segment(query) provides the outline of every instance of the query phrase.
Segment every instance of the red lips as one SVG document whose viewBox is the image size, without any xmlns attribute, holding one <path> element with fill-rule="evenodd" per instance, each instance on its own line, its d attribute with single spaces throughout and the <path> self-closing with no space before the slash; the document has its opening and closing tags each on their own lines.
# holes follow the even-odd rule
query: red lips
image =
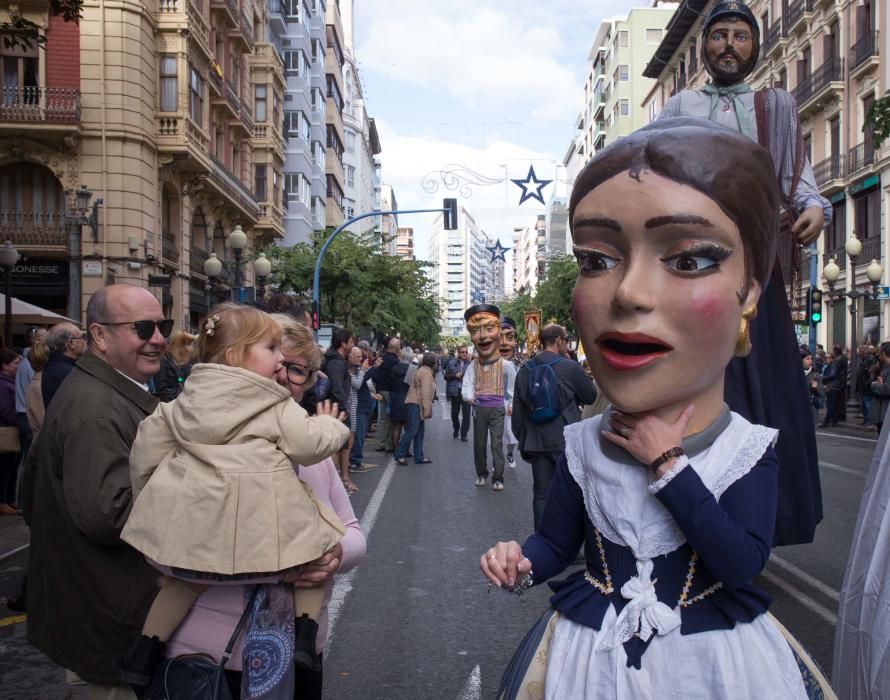
<svg viewBox="0 0 890 700">
<path fill-rule="evenodd" d="M 605 362 L 609 367 L 618 371 L 629 371 L 639 369 L 649 365 L 663 357 L 674 348 L 671 345 L 656 337 L 638 333 L 624 333 L 611 332 L 600 335 L 595 341 Z"/>
</svg>

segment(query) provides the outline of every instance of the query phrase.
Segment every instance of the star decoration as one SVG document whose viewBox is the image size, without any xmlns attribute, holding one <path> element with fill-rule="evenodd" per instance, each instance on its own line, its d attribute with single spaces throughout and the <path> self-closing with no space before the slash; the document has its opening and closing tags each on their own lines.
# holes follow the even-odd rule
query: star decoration
<svg viewBox="0 0 890 700">
<path fill-rule="evenodd" d="M 544 187 L 550 184 L 553 180 L 538 180 L 534 171 L 533 165 L 530 165 L 527 177 L 524 179 L 511 179 L 511 181 L 523 190 L 519 202 L 519 206 L 529 199 L 536 199 L 543 205 L 545 202 L 541 192 Z"/>
<path fill-rule="evenodd" d="M 490 262 L 493 263 L 499 259 L 504 262 L 506 262 L 505 253 L 511 249 L 507 247 L 503 247 L 498 239 L 494 246 L 487 246 L 486 249 L 490 252 L 491 256 Z"/>
<path fill-rule="evenodd" d="M 474 289 L 471 293 L 471 303 L 484 303 L 485 297 L 482 291 L 478 289 Z"/>
</svg>

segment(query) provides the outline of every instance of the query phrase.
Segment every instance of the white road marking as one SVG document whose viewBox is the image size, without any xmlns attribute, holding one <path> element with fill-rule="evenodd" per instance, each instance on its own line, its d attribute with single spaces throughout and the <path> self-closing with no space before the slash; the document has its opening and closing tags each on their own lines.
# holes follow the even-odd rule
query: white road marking
<svg viewBox="0 0 890 700">
<path fill-rule="evenodd" d="M 788 561 L 773 553 L 769 561 L 788 573 L 789 573 L 836 602 L 839 602 L 839 592 Z"/>
<path fill-rule="evenodd" d="M 853 469 L 832 463 L 821 461 L 820 460 L 819 465 L 828 469 L 842 473 L 852 475 L 863 479 L 867 478 L 867 474 Z"/>
<path fill-rule="evenodd" d="M 360 526 L 367 542 L 370 538 L 370 534 L 378 516 L 381 504 L 395 472 L 395 463 L 391 459 L 377 486 L 360 520 Z M 330 646 L 341 607 L 352 588 L 352 579 L 357 569 L 353 569 L 347 573 L 335 578 L 335 583 L 328 606 L 328 637 L 327 642 Z"/>
<path fill-rule="evenodd" d="M 816 435 L 822 437 L 841 438 L 850 440 L 866 442 L 875 443 L 877 442 L 877 438 L 868 438 L 853 436 L 837 433 L 829 433 L 822 431 L 816 431 Z"/>
<path fill-rule="evenodd" d="M 781 577 L 765 569 L 760 573 L 764 578 L 790 595 L 796 601 L 804 607 L 820 617 L 833 627 L 836 626 L 837 619 L 834 613 L 804 593 Z"/>
<path fill-rule="evenodd" d="M 479 700 L 482 696 L 481 667 L 477 664 L 472 671 L 459 697 L 459 700 Z"/>
</svg>

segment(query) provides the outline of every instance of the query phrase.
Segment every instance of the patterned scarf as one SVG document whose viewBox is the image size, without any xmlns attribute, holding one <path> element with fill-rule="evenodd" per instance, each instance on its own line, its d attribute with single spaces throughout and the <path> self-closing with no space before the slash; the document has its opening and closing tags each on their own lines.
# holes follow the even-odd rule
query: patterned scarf
<svg viewBox="0 0 890 700">
<path fill-rule="evenodd" d="M 754 136 L 747 109 L 739 97 L 740 94 L 751 92 L 751 87 L 743 83 L 727 86 L 718 86 L 710 82 L 700 89 L 711 97 L 709 120 L 714 121 L 720 98 L 731 98 L 740 133 L 754 140 Z"/>
</svg>

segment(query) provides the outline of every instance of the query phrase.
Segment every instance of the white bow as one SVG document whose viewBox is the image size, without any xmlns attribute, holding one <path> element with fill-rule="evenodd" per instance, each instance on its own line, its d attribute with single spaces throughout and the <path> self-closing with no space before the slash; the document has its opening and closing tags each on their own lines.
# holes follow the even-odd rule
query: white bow
<svg viewBox="0 0 890 700">
<path fill-rule="evenodd" d="M 607 651 L 613 649 L 627 641 L 636 634 L 645 642 L 655 633 L 665 635 L 677 628 L 681 623 L 680 615 L 657 599 L 654 583 L 650 578 L 654 566 L 652 560 L 637 560 L 638 575 L 628 580 L 621 588 L 621 595 L 629 601 L 617 618 L 614 626 L 601 640 L 597 647 L 597 651 Z"/>
</svg>

